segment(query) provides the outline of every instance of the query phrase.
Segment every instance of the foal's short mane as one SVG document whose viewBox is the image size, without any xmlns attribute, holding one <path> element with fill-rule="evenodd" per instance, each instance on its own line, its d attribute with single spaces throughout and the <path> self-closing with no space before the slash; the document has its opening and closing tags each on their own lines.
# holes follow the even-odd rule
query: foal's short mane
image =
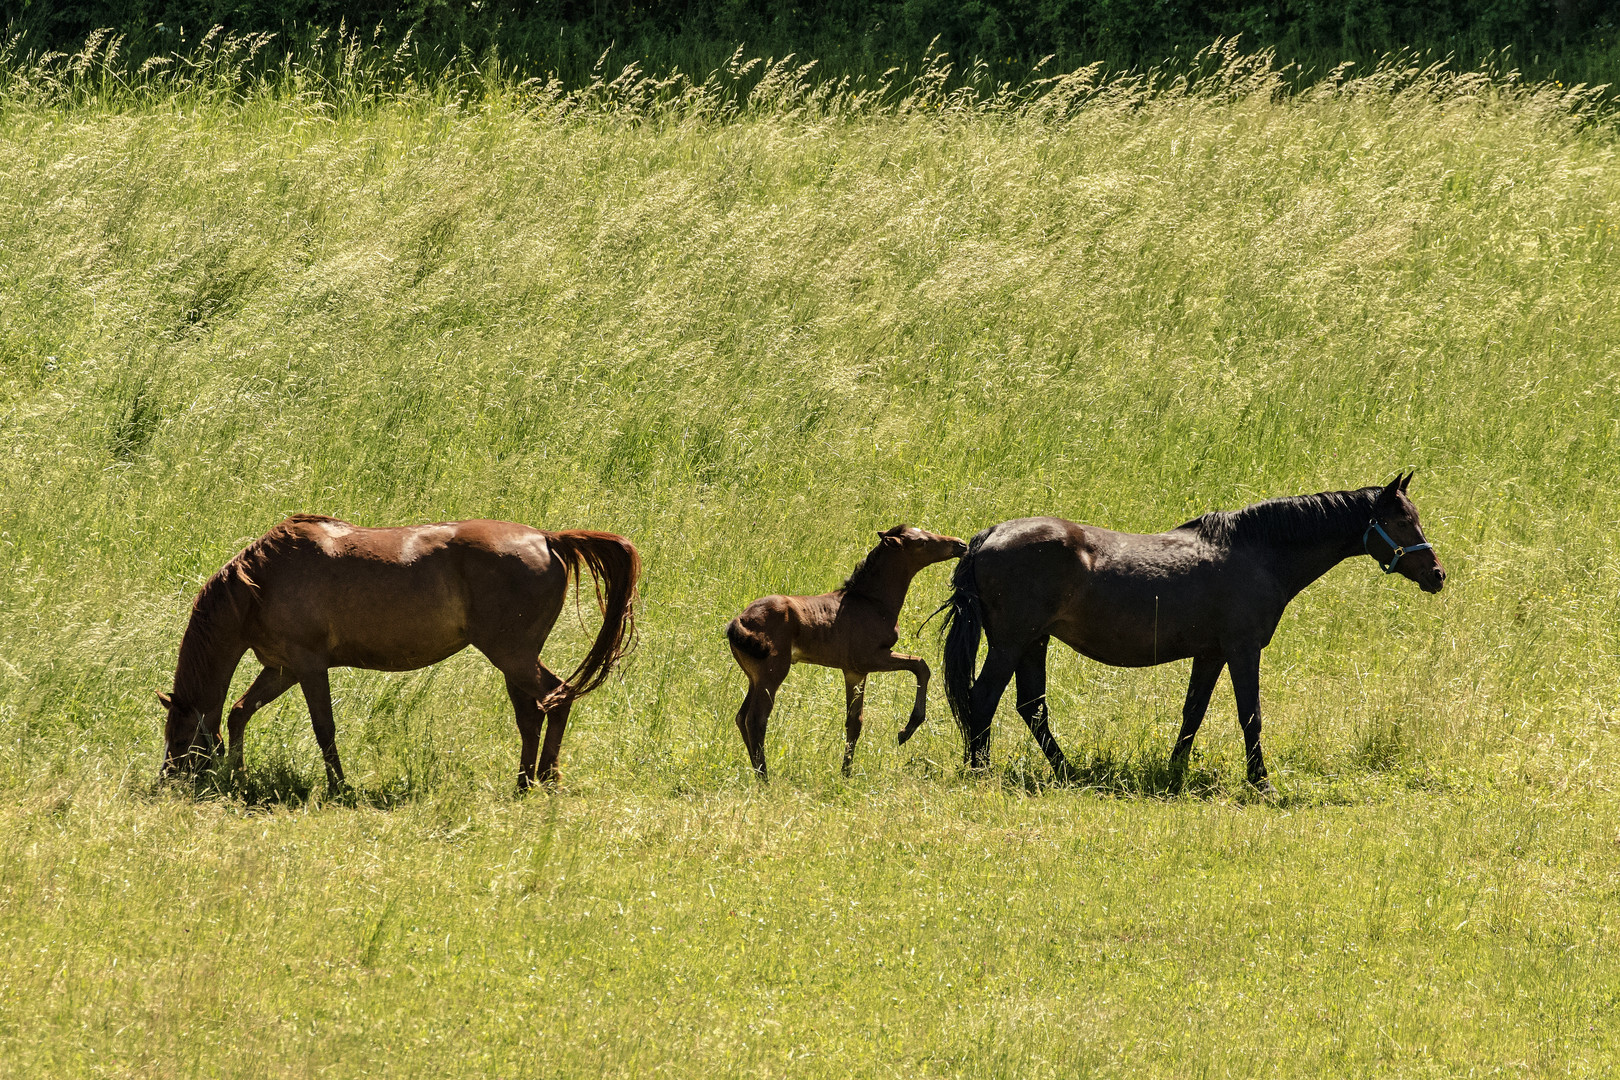
<svg viewBox="0 0 1620 1080">
<path fill-rule="evenodd" d="M 868 552 L 856 565 L 838 591 L 848 594 L 862 594 L 873 581 L 882 575 L 881 561 L 873 558 L 882 551 L 885 545 L 881 542 Z M 890 531 L 902 533 L 908 526 L 903 524 Z"/>
<path fill-rule="evenodd" d="M 1229 545 L 1241 541 L 1287 544 L 1294 543 L 1313 543 L 1340 538 L 1364 527 L 1370 519 L 1374 503 L 1381 489 L 1375 486 L 1360 489 L 1275 498 L 1257 503 L 1235 511 L 1212 511 L 1183 524 L 1180 529 L 1194 529 L 1207 541 Z"/>
</svg>

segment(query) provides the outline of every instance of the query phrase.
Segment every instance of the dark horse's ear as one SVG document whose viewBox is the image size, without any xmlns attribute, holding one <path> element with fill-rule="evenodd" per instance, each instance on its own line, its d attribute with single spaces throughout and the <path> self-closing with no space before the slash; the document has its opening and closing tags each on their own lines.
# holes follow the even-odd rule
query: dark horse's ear
<svg viewBox="0 0 1620 1080">
<path fill-rule="evenodd" d="M 1382 503 L 1393 501 L 1402 489 L 1402 476 L 1399 474 L 1380 491 L 1377 500 Z"/>
<path fill-rule="evenodd" d="M 1406 492 L 1412 479 L 1415 474 L 1415 469 L 1407 474 L 1404 478 L 1399 480 L 1399 491 Z"/>
</svg>

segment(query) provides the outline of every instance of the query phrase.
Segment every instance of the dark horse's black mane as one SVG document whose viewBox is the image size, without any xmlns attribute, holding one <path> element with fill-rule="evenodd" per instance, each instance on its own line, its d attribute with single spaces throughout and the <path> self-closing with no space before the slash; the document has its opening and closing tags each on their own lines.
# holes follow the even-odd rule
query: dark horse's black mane
<svg viewBox="0 0 1620 1080">
<path fill-rule="evenodd" d="M 1337 538 L 1362 527 L 1371 519 L 1372 507 L 1381 489 L 1375 486 L 1361 489 L 1276 498 L 1256 503 L 1236 511 L 1212 511 L 1183 524 L 1180 529 L 1195 529 L 1204 540 L 1228 545 L 1239 542 L 1314 543 Z"/>
</svg>

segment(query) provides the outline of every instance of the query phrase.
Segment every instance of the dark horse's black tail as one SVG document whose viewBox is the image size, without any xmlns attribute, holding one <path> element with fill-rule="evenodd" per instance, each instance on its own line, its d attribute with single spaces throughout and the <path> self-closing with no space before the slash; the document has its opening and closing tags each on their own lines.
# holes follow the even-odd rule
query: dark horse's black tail
<svg viewBox="0 0 1620 1080">
<path fill-rule="evenodd" d="M 987 529 L 972 537 L 967 551 L 959 560 L 953 574 L 953 593 L 941 609 L 946 612 L 941 631 L 944 637 L 944 679 L 948 703 L 965 740 L 969 737 L 969 730 L 974 673 L 983 626 L 983 618 L 976 577 L 975 564 L 978 552 L 991 530 Z"/>
</svg>

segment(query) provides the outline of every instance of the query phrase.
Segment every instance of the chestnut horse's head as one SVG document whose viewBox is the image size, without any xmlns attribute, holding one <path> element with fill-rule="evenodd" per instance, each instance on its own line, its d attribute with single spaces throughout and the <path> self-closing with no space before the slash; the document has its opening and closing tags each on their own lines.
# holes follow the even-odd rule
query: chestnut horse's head
<svg viewBox="0 0 1620 1080">
<path fill-rule="evenodd" d="M 159 692 L 157 698 L 166 711 L 165 732 L 165 752 L 162 776 L 193 772 L 210 760 L 217 747 L 217 738 L 203 725 L 204 715 L 202 710 L 176 701 L 170 694 Z"/>
<path fill-rule="evenodd" d="M 1408 473 L 1403 477 L 1399 475 L 1380 491 L 1374 503 L 1373 517 L 1363 535 L 1363 548 L 1377 561 L 1386 574 L 1398 572 L 1416 583 L 1427 593 L 1438 593 L 1442 588 L 1447 575 L 1420 525 L 1418 511 L 1406 493 L 1414 473 Z"/>
<path fill-rule="evenodd" d="M 895 547 L 909 555 L 916 568 L 962 556 L 967 550 L 967 544 L 959 538 L 930 532 L 904 523 L 887 530 L 878 532 L 881 545 Z"/>
</svg>

